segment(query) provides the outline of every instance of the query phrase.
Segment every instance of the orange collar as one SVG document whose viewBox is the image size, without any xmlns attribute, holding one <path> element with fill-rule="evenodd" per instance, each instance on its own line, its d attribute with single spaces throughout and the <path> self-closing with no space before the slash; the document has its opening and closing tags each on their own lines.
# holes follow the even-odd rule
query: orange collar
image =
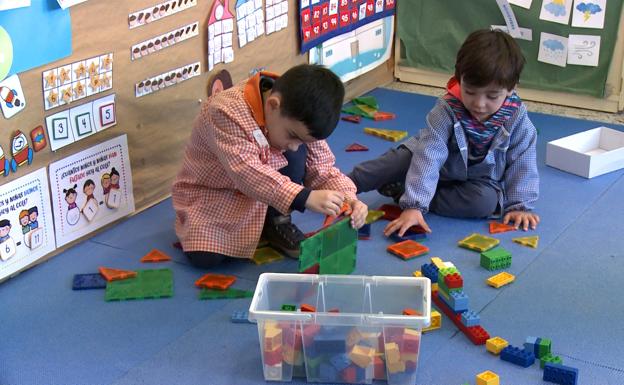
<svg viewBox="0 0 624 385">
<path fill-rule="evenodd" d="M 461 86 L 459 82 L 455 76 L 454 76 L 448 81 L 447 86 L 447 92 L 449 93 L 461 101 Z"/>
<path fill-rule="evenodd" d="M 259 126 L 264 128 L 265 124 L 265 120 L 262 97 L 260 89 L 260 82 L 261 76 L 267 76 L 275 79 L 279 77 L 276 73 L 262 71 L 249 78 L 244 88 L 244 98 L 251 109 L 252 115 Z"/>
</svg>

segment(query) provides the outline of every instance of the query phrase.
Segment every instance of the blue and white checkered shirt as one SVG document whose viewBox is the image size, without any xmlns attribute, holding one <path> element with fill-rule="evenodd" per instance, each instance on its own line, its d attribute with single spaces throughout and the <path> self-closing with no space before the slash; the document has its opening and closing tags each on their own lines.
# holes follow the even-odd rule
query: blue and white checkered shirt
<svg viewBox="0 0 624 385">
<path fill-rule="evenodd" d="M 536 151 L 537 131 L 528 116 L 525 105 L 521 104 L 514 115 L 503 124 L 496 134 L 485 157 L 481 162 L 468 167 L 468 147 L 465 131 L 448 104 L 441 97 L 426 118 L 427 126 L 403 144 L 413 153 L 409 170 L 406 177 L 405 192 L 400 200 L 401 209 L 416 208 L 424 213 L 428 211 L 429 205 L 435 193 L 439 180 L 465 181 L 477 179 L 489 181 L 491 185 L 499 191 L 499 206 L 503 209 L 497 215 L 516 210 L 532 210 L 539 194 L 539 178 L 536 161 Z"/>
</svg>

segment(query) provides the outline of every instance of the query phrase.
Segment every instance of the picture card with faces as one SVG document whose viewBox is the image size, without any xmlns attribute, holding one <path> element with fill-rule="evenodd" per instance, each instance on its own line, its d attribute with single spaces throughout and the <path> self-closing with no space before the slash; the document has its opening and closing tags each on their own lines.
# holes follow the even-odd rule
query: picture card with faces
<svg viewBox="0 0 624 385">
<path fill-rule="evenodd" d="M 200 75 L 201 73 L 201 66 L 200 62 L 195 62 L 160 74 L 141 81 L 135 85 L 135 95 L 137 98 L 151 94 L 163 89 L 174 85 Z"/>
<path fill-rule="evenodd" d="M 53 108 L 65 105 L 92 95 L 112 89 L 113 85 L 113 52 L 101 55 L 50 69 L 42 72 L 42 81 L 44 100 L 44 106 L 45 110 L 49 110 Z"/>
<path fill-rule="evenodd" d="M 199 35 L 199 22 L 195 22 L 181 27 L 158 36 L 144 41 L 132 46 L 131 49 L 131 60 L 136 60 L 186 40 Z"/>
<path fill-rule="evenodd" d="M 160 19 L 174 14 L 195 6 L 197 5 L 197 0 L 171 0 L 162 2 L 138 11 L 132 13 L 128 15 L 128 20 L 129 28 L 131 29 L 139 27 Z"/>
</svg>

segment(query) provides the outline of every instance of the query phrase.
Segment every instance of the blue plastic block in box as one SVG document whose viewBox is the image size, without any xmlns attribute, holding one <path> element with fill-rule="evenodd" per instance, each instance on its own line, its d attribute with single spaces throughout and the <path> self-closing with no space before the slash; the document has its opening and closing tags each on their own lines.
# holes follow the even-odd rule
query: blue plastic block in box
<svg viewBox="0 0 624 385">
<path fill-rule="evenodd" d="M 345 340 L 345 336 L 341 335 L 338 333 L 325 333 L 321 332 L 314 337 L 314 348 L 318 354 L 325 353 L 346 353 Z"/>
<path fill-rule="evenodd" d="M 432 263 L 428 263 L 430 264 L 423 264 L 421 267 L 421 271 L 423 275 L 431 280 L 431 283 L 437 283 L 438 281 L 438 268 Z"/>
<path fill-rule="evenodd" d="M 320 363 L 319 376 L 319 380 L 323 382 L 335 382 L 339 380 L 337 370 L 331 365 L 325 362 Z"/>
<path fill-rule="evenodd" d="M 455 292 L 451 292 L 450 295 L 450 301 L 452 304 L 452 309 L 456 312 L 464 311 L 468 310 L 468 304 L 469 300 L 467 295 L 463 291 Z"/>
<path fill-rule="evenodd" d="M 234 323 L 251 323 L 248 318 L 248 311 L 245 311 L 237 310 L 232 313 L 231 318 L 231 322 Z"/>
<path fill-rule="evenodd" d="M 72 289 L 75 290 L 98 289 L 105 289 L 107 281 L 104 278 L 100 273 L 95 273 L 93 274 L 75 274 L 73 280 L 73 284 Z"/>
<path fill-rule="evenodd" d="M 500 356 L 501 360 L 507 361 L 526 368 L 532 365 L 535 361 L 535 357 L 533 352 L 522 350 L 517 347 L 511 346 L 513 345 L 509 345 L 501 351 Z"/>
<path fill-rule="evenodd" d="M 364 224 L 358 231 L 358 239 L 369 239 L 371 236 L 371 225 L 369 224 Z"/>
<path fill-rule="evenodd" d="M 334 355 L 329 359 L 331 363 L 337 371 L 341 371 L 347 368 L 351 363 L 351 361 L 347 355 L 347 354 L 343 353 L 342 354 Z"/>
<path fill-rule="evenodd" d="M 467 327 L 480 325 L 480 317 L 476 312 L 469 310 L 467 310 L 461 314 L 461 322 Z"/>
<path fill-rule="evenodd" d="M 525 339 L 524 348 L 527 351 L 533 351 L 535 355 L 536 354 L 535 347 L 536 347 L 538 338 L 537 337 L 529 336 Z"/>
<path fill-rule="evenodd" d="M 555 383 L 562 385 L 577 385 L 578 379 L 578 369 L 566 366 L 559 364 L 550 363 L 546 363 L 544 367 L 543 380 Z"/>
</svg>

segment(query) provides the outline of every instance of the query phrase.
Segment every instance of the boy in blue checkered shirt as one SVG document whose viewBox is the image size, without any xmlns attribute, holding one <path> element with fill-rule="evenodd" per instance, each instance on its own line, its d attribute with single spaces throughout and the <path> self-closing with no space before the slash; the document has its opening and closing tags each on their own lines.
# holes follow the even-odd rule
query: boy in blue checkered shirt
<svg viewBox="0 0 624 385">
<path fill-rule="evenodd" d="M 384 231 L 386 237 L 396 231 L 402 236 L 409 227 L 420 224 L 427 232 L 431 231 L 423 216 L 429 211 L 445 216 L 469 218 L 502 217 L 504 223 L 512 223 L 516 228 L 535 229 L 540 219 L 532 210 L 539 194 L 539 179 L 536 162 L 537 131 L 527 115 L 527 110 L 515 91 L 525 60 L 518 45 L 508 34 L 499 31 L 479 30 L 469 35 L 457 54 L 454 77 L 449 80 L 446 94 L 439 99 L 426 118 L 427 126 L 400 146 L 389 151 L 378 158 L 358 164 L 349 175 L 360 193 L 377 189 L 384 195 L 393 196 L 403 210 L 399 218 L 389 223 Z"/>
</svg>

